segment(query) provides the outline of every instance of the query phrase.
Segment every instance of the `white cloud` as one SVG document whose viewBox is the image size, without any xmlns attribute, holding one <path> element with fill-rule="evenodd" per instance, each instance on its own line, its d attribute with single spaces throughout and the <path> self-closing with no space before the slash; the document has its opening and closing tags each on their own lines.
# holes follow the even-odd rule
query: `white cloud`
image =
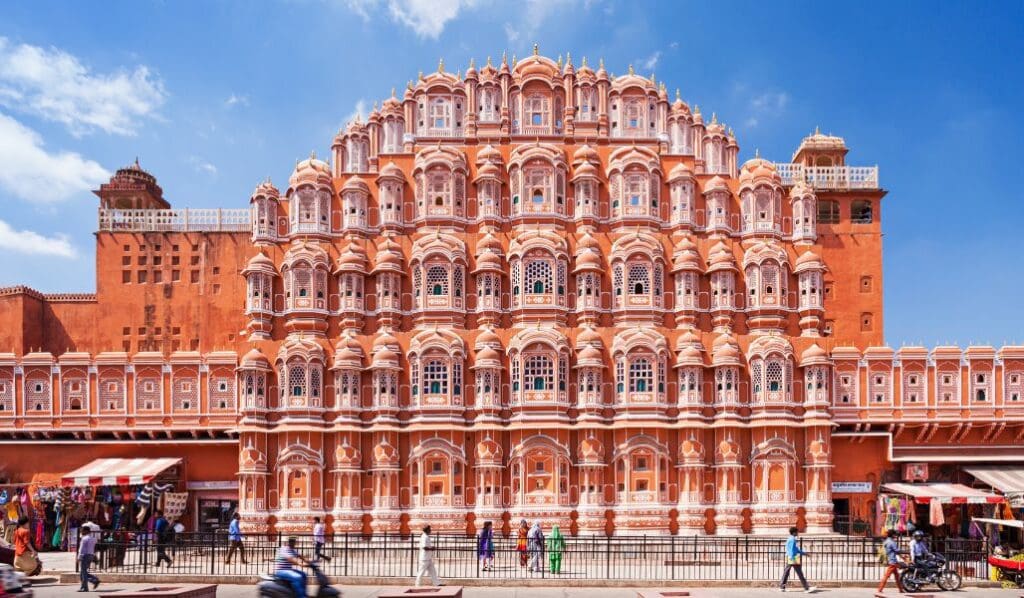
<svg viewBox="0 0 1024 598">
<path fill-rule="evenodd" d="M 673 50 L 678 49 L 679 45 L 680 44 L 676 41 L 674 41 L 669 44 L 669 48 Z"/>
<path fill-rule="evenodd" d="M 162 81 L 145 66 L 138 66 L 131 72 L 123 70 L 108 74 L 94 73 L 76 57 L 56 48 L 44 48 L 25 44 L 14 45 L 6 38 L 0 36 L 0 105 L 63 124 L 76 137 L 98 129 L 112 134 L 135 135 L 141 118 L 153 118 L 166 96 Z"/>
<path fill-rule="evenodd" d="M 366 121 L 367 109 L 367 101 L 364 99 L 358 99 L 352 112 L 348 115 L 346 117 L 341 125 L 342 128 L 346 127 L 349 123 L 358 119 L 362 121 Z"/>
<path fill-rule="evenodd" d="M 0 219 L 0 249 L 22 254 L 35 255 L 46 255 L 72 259 L 77 257 L 77 252 L 70 242 L 67 236 L 59 233 L 50 238 L 30 230 L 15 230 L 6 222 Z"/>
<path fill-rule="evenodd" d="M 216 175 L 218 171 L 215 165 L 198 156 L 190 156 L 188 159 L 189 164 L 191 164 L 197 172 L 208 174 L 212 176 Z"/>
<path fill-rule="evenodd" d="M 748 105 L 749 115 L 745 121 L 747 127 L 756 127 L 766 118 L 779 116 L 783 113 L 789 101 L 789 97 L 787 93 L 783 92 L 765 92 L 750 98 Z M 736 90 L 745 89 L 745 86 L 737 85 Z"/>
<path fill-rule="evenodd" d="M 45 203 L 63 200 L 77 193 L 94 189 L 109 179 L 109 173 L 98 163 L 73 152 L 48 153 L 43 146 L 43 141 L 38 133 L 5 114 L 0 113 L 0 186 L 19 198 L 32 202 Z"/>
<path fill-rule="evenodd" d="M 519 30 L 514 27 L 511 23 L 504 23 L 504 29 L 507 39 L 510 43 L 514 43 L 518 42 L 521 36 Z"/>
<path fill-rule="evenodd" d="M 229 108 L 237 105 L 248 106 L 250 101 L 246 95 L 237 95 L 233 93 L 225 100 L 225 106 L 229 107 Z"/>
<path fill-rule="evenodd" d="M 440 36 L 448 22 L 456 18 L 463 9 L 471 8 L 476 4 L 476 0 L 388 0 L 388 10 L 393 20 L 413 30 L 419 37 L 436 39 Z"/>
<path fill-rule="evenodd" d="M 645 58 L 637 59 L 638 64 L 645 70 L 652 70 L 656 68 L 662 53 L 660 50 L 654 52 L 650 55 Z"/>
</svg>

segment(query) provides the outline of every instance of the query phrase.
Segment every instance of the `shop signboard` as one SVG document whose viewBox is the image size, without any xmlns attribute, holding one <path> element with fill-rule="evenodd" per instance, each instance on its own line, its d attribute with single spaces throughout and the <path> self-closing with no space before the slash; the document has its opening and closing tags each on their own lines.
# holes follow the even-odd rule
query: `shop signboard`
<svg viewBox="0 0 1024 598">
<path fill-rule="evenodd" d="M 861 494 L 865 493 L 870 494 L 873 490 L 873 484 L 870 482 L 856 482 L 834 481 L 831 484 L 831 490 L 833 494 L 837 494 L 841 493 L 848 494 Z"/>
</svg>

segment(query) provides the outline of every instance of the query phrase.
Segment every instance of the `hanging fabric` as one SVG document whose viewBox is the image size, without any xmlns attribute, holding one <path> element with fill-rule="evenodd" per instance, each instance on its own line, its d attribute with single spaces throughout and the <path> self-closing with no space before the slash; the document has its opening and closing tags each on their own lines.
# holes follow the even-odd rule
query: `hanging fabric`
<svg viewBox="0 0 1024 598">
<path fill-rule="evenodd" d="M 188 493 L 184 492 L 181 493 L 167 492 L 164 495 L 164 512 L 167 519 L 172 521 L 180 518 L 184 513 L 187 507 Z"/>
<path fill-rule="evenodd" d="M 929 505 L 929 521 L 932 526 L 940 526 L 945 524 L 944 512 L 941 504 L 936 498 L 931 498 Z"/>
</svg>

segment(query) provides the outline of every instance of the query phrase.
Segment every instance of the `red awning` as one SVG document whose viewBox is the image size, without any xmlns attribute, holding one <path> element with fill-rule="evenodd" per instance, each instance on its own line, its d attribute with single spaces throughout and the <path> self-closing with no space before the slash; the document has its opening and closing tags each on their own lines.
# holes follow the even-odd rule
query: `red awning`
<svg viewBox="0 0 1024 598">
<path fill-rule="evenodd" d="M 922 483 L 918 484 L 900 483 L 882 483 L 882 488 L 892 493 L 907 495 L 915 498 L 916 502 L 925 503 L 934 499 L 944 504 L 969 504 L 1000 503 L 1004 499 L 1000 496 L 972 488 L 961 484 L 945 483 Z"/>
<path fill-rule="evenodd" d="M 93 486 L 116 485 L 133 485 L 149 483 L 161 473 L 181 462 L 181 458 L 158 458 L 154 459 L 140 458 L 134 459 L 105 458 L 97 459 L 82 467 L 63 476 L 61 480 L 62 486 Z"/>
</svg>

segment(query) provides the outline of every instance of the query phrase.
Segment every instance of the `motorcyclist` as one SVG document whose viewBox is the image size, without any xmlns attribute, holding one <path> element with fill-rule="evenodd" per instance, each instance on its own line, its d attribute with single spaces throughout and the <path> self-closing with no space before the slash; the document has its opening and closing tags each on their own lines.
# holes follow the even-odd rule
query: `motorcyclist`
<svg viewBox="0 0 1024 598">
<path fill-rule="evenodd" d="M 311 564 L 308 560 L 298 554 L 295 548 L 298 540 L 294 537 L 289 537 L 286 545 L 280 547 L 275 562 L 275 577 L 290 584 L 295 598 L 306 598 L 307 575 L 297 567 Z"/>
<path fill-rule="evenodd" d="M 932 554 L 928 549 L 924 532 L 920 530 L 915 530 L 910 543 L 910 554 L 911 562 L 918 566 L 927 566 L 932 559 Z"/>
</svg>

